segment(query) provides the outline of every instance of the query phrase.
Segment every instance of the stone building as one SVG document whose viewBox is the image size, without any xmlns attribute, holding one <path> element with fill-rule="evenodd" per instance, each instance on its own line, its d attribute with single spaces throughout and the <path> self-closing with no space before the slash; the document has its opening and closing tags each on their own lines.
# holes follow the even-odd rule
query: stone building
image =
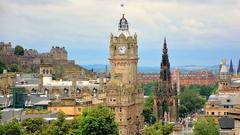
<svg viewBox="0 0 240 135">
<path fill-rule="evenodd" d="M 106 105 L 110 108 L 115 112 L 115 121 L 118 123 L 121 135 L 130 135 L 139 134 L 143 131 L 144 121 L 143 114 L 142 116 L 143 110 L 143 105 L 144 99 L 143 90 L 139 86 L 137 80 L 137 72 L 138 54 L 137 35 L 135 34 L 132 36 L 130 35 L 128 23 L 126 19 L 123 15 L 119 23 L 118 35 L 114 36 L 111 33 L 109 50 L 110 52 L 110 59 L 109 57 L 110 65 L 110 73 L 111 77 L 110 81 L 106 84 Z"/>
<path fill-rule="evenodd" d="M 55 47 L 53 46 L 50 52 L 50 55 L 54 58 L 52 59 L 59 60 L 68 60 L 67 55 L 68 55 L 66 49 L 65 51 L 65 47 L 59 48 L 61 47 L 56 46 L 58 47 Z"/>
<path fill-rule="evenodd" d="M 171 77 L 170 66 L 168 55 L 168 50 L 166 41 L 166 37 L 164 40 L 163 49 L 162 60 L 161 64 L 160 79 L 158 83 L 154 92 L 154 103 L 153 110 L 156 117 L 158 121 L 171 122 L 176 122 L 178 119 L 178 108 L 177 91 L 177 87 L 176 85 L 172 85 Z"/>
<path fill-rule="evenodd" d="M 159 73 L 138 73 L 137 76 L 138 81 L 141 83 L 145 84 L 149 83 L 153 83 L 157 81 L 157 79 L 158 81 L 160 77 Z"/>
<path fill-rule="evenodd" d="M 240 75 L 234 72 L 233 65 L 231 63 L 233 62 L 230 62 L 230 67 L 227 66 L 225 58 L 224 60 L 222 60 L 221 64 L 220 68 L 221 66 L 220 72 L 218 78 L 218 82 L 219 86 L 218 91 L 220 93 L 240 93 Z M 240 67 L 240 62 L 239 65 L 238 67 Z"/>
<path fill-rule="evenodd" d="M 12 94 L 12 90 L 15 84 L 15 80 L 16 74 L 14 73 L 8 73 L 5 69 L 3 73 L 4 74 L 0 74 L 0 96 L 5 95 L 7 95 Z"/>
<path fill-rule="evenodd" d="M 216 122 L 218 122 L 218 119 L 224 116 L 228 116 L 228 114 L 229 112 L 234 113 L 235 109 L 240 107 L 240 76 L 234 72 L 232 61 L 231 60 L 229 68 L 227 65 L 227 62 L 224 58 L 221 62 L 219 71 L 218 82 L 218 89 L 215 93 L 211 95 L 206 103 L 204 109 L 206 118 L 207 117 L 214 117 Z"/>
<path fill-rule="evenodd" d="M 209 86 L 214 85 L 217 81 L 217 76 L 212 73 L 214 72 L 208 71 L 195 71 L 197 72 L 192 71 L 185 73 L 181 73 L 178 69 L 174 69 L 172 72 L 172 81 L 173 83 L 177 83 L 178 79 L 179 81 L 180 86 L 185 86 L 187 87 L 191 85 L 202 85 Z"/>
<path fill-rule="evenodd" d="M 24 51 L 24 55 L 20 56 L 15 55 L 14 52 L 14 47 L 13 49 L 11 43 L 6 43 L 0 42 L 0 58 L 6 65 L 17 64 L 20 66 L 22 71 L 24 72 L 28 72 L 39 73 L 40 65 L 43 64 L 52 64 L 53 66 L 54 71 L 53 75 L 54 78 L 58 79 L 62 78 L 67 80 L 74 77 L 77 79 L 81 79 L 84 80 L 96 78 L 96 73 L 95 73 L 80 66 L 76 64 L 74 60 L 68 60 L 68 54 L 65 48 L 66 47 L 53 46 L 50 52 L 42 53 L 38 53 L 37 50 L 31 49 L 25 49 Z"/>
</svg>

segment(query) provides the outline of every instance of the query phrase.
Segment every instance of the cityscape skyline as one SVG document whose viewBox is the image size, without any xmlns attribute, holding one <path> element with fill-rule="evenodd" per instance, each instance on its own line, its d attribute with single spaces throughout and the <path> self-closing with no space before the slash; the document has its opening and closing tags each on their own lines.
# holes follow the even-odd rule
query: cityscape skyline
<svg viewBox="0 0 240 135">
<path fill-rule="evenodd" d="M 240 10 L 236 7 L 240 5 L 240 2 L 236 0 L 224 0 L 220 2 L 215 0 L 207 0 L 200 2 L 193 0 L 187 0 L 180 2 L 172 0 L 168 2 L 151 0 L 151 1 L 142 0 L 139 2 L 133 1 L 126 1 L 125 11 L 129 24 L 131 34 L 137 33 L 139 41 L 138 43 L 139 49 L 139 66 L 159 66 L 161 59 L 161 51 L 164 37 L 166 36 L 169 49 L 170 59 L 172 66 L 195 65 L 203 65 L 210 66 L 219 64 L 221 59 L 226 58 L 229 62 L 232 58 L 234 65 L 238 65 L 240 39 L 238 38 L 240 26 L 238 25 L 239 21 Z M 2 24 L 0 27 L 2 31 L 0 34 L 0 40 L 6 42 L 11 42 L 15 45 L 19 44 L 26 48 L 32 48 L 42 52 L 49 50 L 53 46 L 65 46 L 69 54 L 69 59 L 74 59 L 79 65 L 98 64 L 108 64 L 109 55 L 108 50 L 110 32 L 117 33 L 116 28 L 122 12 L 120 8 L 121 1 L 116 1 L 112 2 L 106 0 L 100 2 L 95 0 L 85 1 L 66 0 L 50 1 L 43 0 L 36 2 L 30 2 L 26 0 L 12 0 L 10 1 L 4 0 L 0 2 L 1 10 L 0 15 Z"/>
</svg>

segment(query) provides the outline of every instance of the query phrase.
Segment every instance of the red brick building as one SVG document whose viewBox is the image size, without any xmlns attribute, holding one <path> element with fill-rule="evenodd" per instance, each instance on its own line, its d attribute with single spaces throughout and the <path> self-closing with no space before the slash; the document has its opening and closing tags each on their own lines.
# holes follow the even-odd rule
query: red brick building
<svg viewBox="0 0 240 135">
<path fill-rule="evenodd" d="M 173 82 L 177 82 L 179 77 L 180 86 L 184 86 L 197 85 L 205 85 L 207 86 L 215 84 L 217 79 L 215 75 L 211 72 L 209 71 L 193 72 L 183 73 L 185 74 L 181 73 L 180 73 L 178 69 L 174 69 L 176 70 L 173 70 L 172 75 L 172 80 Z"/>
<path fill-rule="evenodd" d="M 171 84 L 179 84 L 176 82 L 179 82 L 180 86 L 198 85 L 207 85 L 207 86 L 215 84 L 217 79 L 215 75 L 212 72 L 208 71 L 197 72 L 179 73 L 181 72 L 177 69 L 173 69 L 171 75 L 172 73 L 171 78 L 173 83 Z M 160 79 L 160 74 L 158 73 L 138 73 L 137 78 L 139 82 L 144 83 L 148 83 L 155 82 Z"/>
<path fill-rule="evenodd" d="M 138 82 L 144 83 L 144 84 L 148 83 L 152 83 L 157 81 L 158 79 L 159 81 L 160 75 L 159 73 L 139 73 L 138 72 L 137 77 Z"/>
</svg>

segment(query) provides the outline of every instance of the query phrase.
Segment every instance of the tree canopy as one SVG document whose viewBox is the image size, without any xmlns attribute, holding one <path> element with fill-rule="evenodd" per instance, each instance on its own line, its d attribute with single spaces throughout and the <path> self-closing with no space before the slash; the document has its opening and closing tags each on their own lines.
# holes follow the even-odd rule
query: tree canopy
<svg viewBox="0 0 240 135">
<path fill-rule="evenodd" d="M 24 55 L 24 48 L 22 46 L 18 45 L 15 47 L 15 49 L 14 54 L 17 55 Z"/>
<path fill-rule="evenodd" d="M 0 73 L 3 73 L 3 70 L 6 69 L 6 66 L 4 62 L 0 60 Z"/>
<path fill-rule="evenodd" d="M 172 133 L 173 131 L 173 125 L 171 124 L 167 124 L 163 125 L 162 123 L 155 123 L 154 125 L 150 126 L 146 126 L 144 129 L 144 135 L 168 135 Z"/>
<path fill-rule="evenodd" d="M 89 135 L 118 135 L 119 133 L 119 131 L 117 123 L 115 121 L 115 115 L 112 111 L 105 107 L 99 106 L 99 107 L 84 111 L 82 115 L 78 118 L 79 124 L 78 128 L 73 131 L 74 134 Z"/>
<path fill-rule="evenodd" d="M 207 118 L 209 119 L 204 118 L 200 118 L 197 122 L 194 123 L 193 134 L 196 135 L 219 135 L 219 130 L 218 126 L 215 125 L 213 119 L 214 118 Z"/>
<path fill-rule="evenodd" d="M 156 119 L 153 113 L 153 94 L 150 95 L 150 96 L 145 99 L 143 112 L 144 118 L 144 122 L 151 125 L 152 123 L 153 125 L 156 121 Z"/>
<path fill-rule="evenodd" d="M 153 93 L 154 87 L 155 84 L 153 83 L 148 83 L 143 85 L 144 93 L 145 96 L 149 96 Z"/>
<path fill-rule="evenodd" d="M 196 85 L 192 85 L 188 87 L 184 87 L 180 90 L 182 91 L 179 97 L 180 99 L 179 113 L 180 117 L 186 117 L 186 115 L 196 112 L 203 108 L 205 103 L 210 95 L 217 90 L 217 85 L 209 86 L 202 86 Z"/>
<path fill-rule="evenodd" d="M 11 64 L 9 67 L 9 71 L 12 72 L 18 72 L 19 71 L 19 67 L 18 64 Z"/>
<path fill-rule="evenodd" d="M 42 118 L 28 118 L 24 120 L 21 122 L 22 127 L 25 129 L 25 133 L 28 134 L 38 134 L 42 132 L 46 127 L 47 126 L 47 122 Z"/>
</svg>

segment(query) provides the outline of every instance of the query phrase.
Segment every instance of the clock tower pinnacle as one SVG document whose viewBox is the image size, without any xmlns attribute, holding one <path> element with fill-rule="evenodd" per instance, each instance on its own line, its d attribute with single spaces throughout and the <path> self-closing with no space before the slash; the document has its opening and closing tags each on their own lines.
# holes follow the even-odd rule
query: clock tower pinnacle
<svg viewBox="0 0 240 135">
<path fill-rule="evenodd" d="M 111 34 L 109 47 L 110 55 L 109 59 L 110 65 L 110 71 L 111 77 L 109 81 L 106 86 L 106 105 L 110 108 L 115 111 L 115 120 L 119 125 L 119 135 L 128 135 L 141 134 L 143 130 L 144 126 L 143 110 L 144 96 L 143 90 L 139 86 L 137 82 L 137 74 L 138 52 L 137 39 L 137 35 L 131 36 L 129 33 L 129 27 L 128 22 L 124 15 L 123 15 L 119 23 L 118 30 L 119 34 L 115 36 Z"/>
<path fill-rule="evenodd" d="M 110 42 L 110 59 L 109 57 L 110 62 L 110 66 L 111 78 L 119 79 L 122 83 L 127 84 L 136 84 L 137 80 L 136 81 L 137 75 L 137 71 L 138 55 L 137 36 L 135 33 L 134 36 L 130 36 L 129 31 L 129 27 L 128 22 L 124 15 L 124 13 L 121 19 L 120 18 L 118 30 L 119 34 L 120 35 L 116 36 L 111 35 Z"/>
</svg>

